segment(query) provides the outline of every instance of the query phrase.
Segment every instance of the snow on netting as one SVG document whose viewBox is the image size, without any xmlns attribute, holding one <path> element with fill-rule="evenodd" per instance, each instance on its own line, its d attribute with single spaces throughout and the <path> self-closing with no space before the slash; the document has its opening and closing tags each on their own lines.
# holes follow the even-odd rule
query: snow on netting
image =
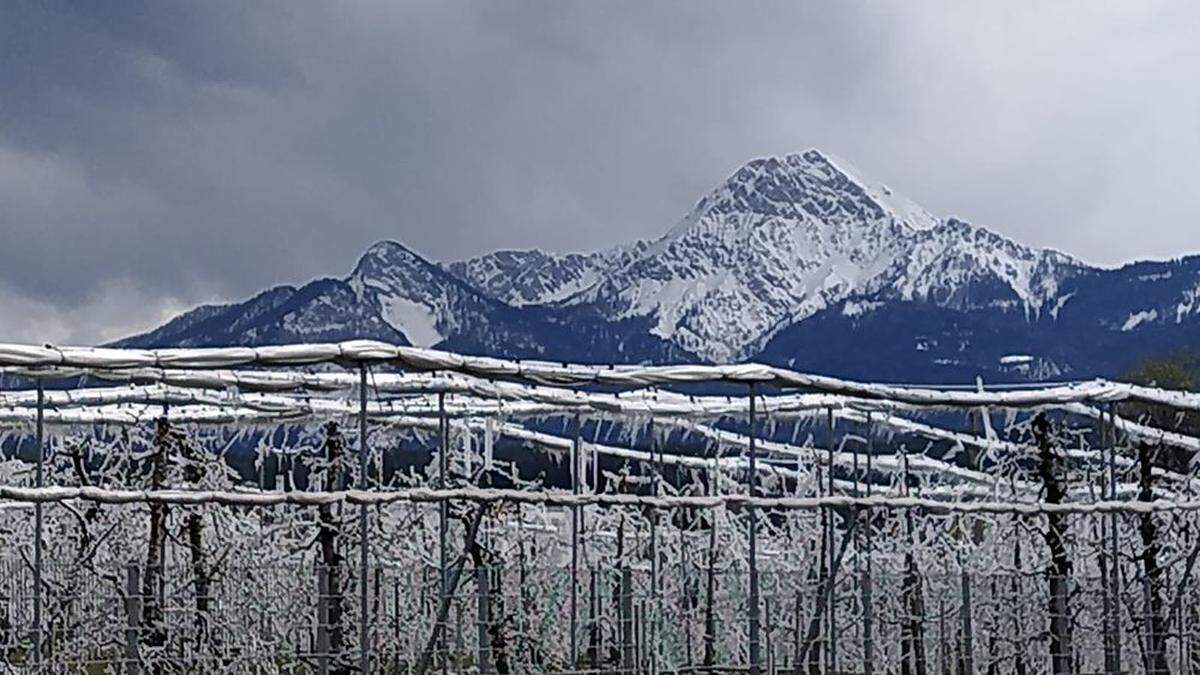
<svg viewBox="0 0 1200 675">
<path fill-rule="evenodd" d="M 593 366 L 509 361 L 359 341 L 342 344 L 157 351 L 0 345 L 0 662 L 13 671 L 80 673 L 450 672 L 1167 673 L 1200 668 L 1196 566 L 1200 553 L 1200 501 L 1195 500 L 1200 395 L 1103 381 L 1011 388 L 919 388 L 844 381 L 765 366 Z"/>
</svg>

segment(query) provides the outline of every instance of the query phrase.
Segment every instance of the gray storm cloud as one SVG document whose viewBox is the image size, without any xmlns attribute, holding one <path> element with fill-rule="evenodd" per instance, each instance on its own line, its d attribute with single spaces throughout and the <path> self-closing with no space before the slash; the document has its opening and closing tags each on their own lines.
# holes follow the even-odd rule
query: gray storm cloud
<svg viewBox="0 0 1200 675">
<path fill-rule="evenodd" d="M 752 3 L 636 2 L 432 3 L 8 3 L 0 14 L 0 340 L 95 342 L 134 332 L 196 302 L 243 297 L 269 285 L 345 272 L 364 248 L 377 239 L 396 238 L 435 259 L 455 259 L 497 248 L 586 249 L 661 234 L 700 196 L 750 157 L 820 146 L 943 215 L 956 215 L 1027 242 L 1109 265 L 1139 257 L 1173 257 L 1200 249 L 1200 169 L 1200 7 L 1192 3 Z"/>
</svg>

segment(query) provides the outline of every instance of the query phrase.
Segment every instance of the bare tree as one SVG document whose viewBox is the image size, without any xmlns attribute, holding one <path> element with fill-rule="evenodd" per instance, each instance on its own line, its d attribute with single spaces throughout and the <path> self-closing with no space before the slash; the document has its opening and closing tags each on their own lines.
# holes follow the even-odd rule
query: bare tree
<svg viewBox="0 0 1200 675">
<path fill-rule="evenodd" d="M 204 643 L 210 638 L 209 614 L 210 610 L 212 573 L 207 557 L 204 541 L 203 517 L 198 507 L 188 511 L 185 524 L 189 554 L 192 568 L 196 635 L 199 642 Z M 185 439 L 180 439 L 181 458 L 184 462 L 183 475 L 184 481 L 193 489 L 202 489 L 203 472 L 202 463 L 203 459 Z"/>
<path fill-rule="evenodd" d="M 143 617 L 146 628 L 146 643 L 152 646 L 162 646 L 166 640 L 166 629 L 161 598 L 161 591 L 164 577 L 165 549 L 167 534 L 168 506 L 161 502 L 151 502 L 149 506 L 149 537 L 147 543 L 142 593 Z M 161 490 L 167 481 L 172 440 L 169 422 L 164 418 L 158 419 L 154 442 L 149 483 L 149 490 Z"/>
<path fill-rule="evenodd" d="M 1073 565 L 1068 553 L 1066 541 L 1068 523 L 1065 514 L 1050 511 L 1047 515 L 1047 527 L 1042 534 L 1050 556 L 1048 612 L 1050 617 L 1050 644 L 1052 671 L 1055 675 L 1059 675 L 1072 672 L 1072 618 L 1069 605 L 1069 585 L 1072 575 Z M 1031 427 L 1039 453 L 1038 473 L 1041 480 L 1045 503 L 1060 504 L 1065 501 L 1065 488 L 1059 474 L 1060 470 L 1053 446 L 1051 421 L 1043 414 L 1039 413 L 1033 420 Z"/>
<path fill-rule="evenodd" d="M 335 514 L 333 504 L 321 504 L 318 508 L 319 528 L 317 538 L 320 551 L 320 563 L 328 581 L 326 586 L 327 598 L 327 616 L 330 652 L 336 657 L 343 651 L 343 625 L 344 605 L 343 580 L 345 559 L 341 551 L 341 528 L 340 517 Z M 331 421 L 325 428 L 325 459 L 326 463 L 323 490 L 334 491 L 340 489 L 342 480 L 342 464 L 344 452 L 344 439 L 336 423 Z"/>
</svg>

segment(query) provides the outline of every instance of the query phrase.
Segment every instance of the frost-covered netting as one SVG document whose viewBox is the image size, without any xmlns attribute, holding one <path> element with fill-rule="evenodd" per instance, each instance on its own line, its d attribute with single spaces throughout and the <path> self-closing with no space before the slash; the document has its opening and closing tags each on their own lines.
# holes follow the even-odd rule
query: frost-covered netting
<svg viewBox="0 0 1200 675">
<path fill-rule="evenodd" d="M 764 366 L 594 366 L 503 360 L 357 341 L 262 348 L 131 350 L 0 345 L 0 537 L 0 657 L 11 667 L 66 672 L 301 672 L 309 670 L 537 672 L 558 671 L 650 672 L 729 667 L 826 672 L 1166 672 L 1200 666 L 1192 575 L 1200 550 L 1200 501 L 1195 496 L 1200 396 L 1106 381 L 1013 388 L 930 388 L 852 382 Z"/>
<path fill-rule="evenodd" d="M 1022 391 L 992 392 L 956 391 L 856 382 L 757 364 L 717 366 L 693 365 L 663 366 L 600 366 L 531 361 L 518 361 L 468 355 L 362 340 L 328 344 L 306 344 L 260 347 L 144 350 L 0 344 L 0 367 L 23 369 L 55 368 L 63 372 L 146 369 L 214 369 L 244 366 L 288 367 L 328 364 L 365 364 L 392 365 L 419 372 L 448 371 L 492 379 L 505 379 L 560 386 L 608 385 L 622 387 L 644 387 L 717 382 L 769 385 L 781 388 L 802 388 L 924 405 L 1024 407 L 1067 402 L 1132 400 L 1190 410 L 1200 410 L 1200 395 L 1188 392 L 1174 392 L 1103 381 L 1097 381 Z"/>
</svg>

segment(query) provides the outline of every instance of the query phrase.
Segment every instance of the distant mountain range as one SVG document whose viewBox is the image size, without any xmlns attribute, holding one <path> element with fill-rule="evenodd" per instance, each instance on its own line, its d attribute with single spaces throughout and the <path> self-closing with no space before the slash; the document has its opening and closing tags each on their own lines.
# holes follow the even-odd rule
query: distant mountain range
<svg viewBox="0 0 1200 675">
<path fill-rule="evenodd" d="M 1095 268 L 1057 251 L 1032 248 L 957 219 L 940 219 L 886 186 L 866 180 L 846 164 L 814 149 L 803 153 L 753 160 L 739 169 L 661 237 L 591 253 L 556 254 L 539 251 L 501 251 L 439 266 L 392 240 L 371 245 L 348 276 L 273 288 L 243 302 L 199 307 L 150 332 L 120 341 L 123 346 L 215 346 L 339 340 L 360 337 L 481 354 L 601 363 L 763 361 L 832 375 L 909 382 L 971 382 L 978 376 L 992 382 L 1115 376 L 1144 357 L 1200 344 L 1200 255 L 1168 262 L 1138 262 L 1116 269 Z"/>
</svg>

